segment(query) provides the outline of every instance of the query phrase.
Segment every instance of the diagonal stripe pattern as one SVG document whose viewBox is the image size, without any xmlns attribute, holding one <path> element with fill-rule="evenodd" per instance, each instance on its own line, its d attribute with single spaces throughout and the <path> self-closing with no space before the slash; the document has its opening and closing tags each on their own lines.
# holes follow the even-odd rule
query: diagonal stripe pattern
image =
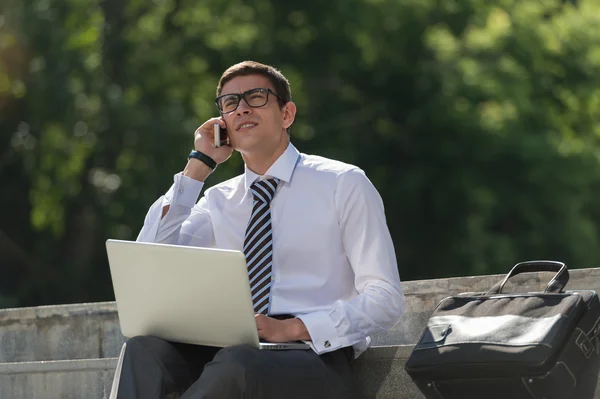
<svg viewBox="0 0 600 399">
<path fill-rule="evenodd" d="M 266 314 L 269 306 L 270 286 L 272 271 L 272 254 L 273 250 L 272 241 L 271 215 L 270 204 L 275 194 L 279 179 L 273 178 L 269 179 L 256 181 L 250 188 L 254 198 L 253 209 L 246 230 L 243 250 L 246 260 L 254 309 L 256 313 Z"/>
</svg>

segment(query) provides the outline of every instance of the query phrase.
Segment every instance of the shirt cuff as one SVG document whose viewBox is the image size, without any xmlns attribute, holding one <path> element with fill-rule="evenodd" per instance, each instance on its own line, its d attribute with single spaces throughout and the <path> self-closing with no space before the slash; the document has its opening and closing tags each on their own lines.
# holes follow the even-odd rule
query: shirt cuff
<svg viewBox="0 0 600 399">
<path fill-rule="evenodd" d="M 203 187 L 204 183 L 183 175 L 180 173 L 175 175 L 174 176 L 174 183 L 165 195 L 166 204 L 183 206 L 191 209 L 196 203 Z"/>
<path fill-rule="evenodd" d="M 313 348 L 317 354 L 321 354 L 333 351 L 341 348 L 342 344 L 332 321 L 329 316 L 329 312 L 323 311 L 318 311 L 307 314 L 295 316 L 302 320 L 306 327 L 311 338 L 311 341 Z"/>
</svg>

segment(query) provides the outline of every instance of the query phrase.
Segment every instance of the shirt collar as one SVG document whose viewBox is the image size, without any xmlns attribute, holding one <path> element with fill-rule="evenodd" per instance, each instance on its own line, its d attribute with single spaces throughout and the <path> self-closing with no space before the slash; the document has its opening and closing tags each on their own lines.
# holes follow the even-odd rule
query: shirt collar
<svg viewBox="0 0 600 399">
<path fill-rule="evenodd" d="M 250 187 L 258 178 L 265 177 L 274 177 L 286 183 L 290 182 L 294 170 L 300 153 L 290 142 L 284 152 L 270 167 L 262 177 L 245 166 L 244 181 L 246 194 L 248 192 Z"/>
</svg>

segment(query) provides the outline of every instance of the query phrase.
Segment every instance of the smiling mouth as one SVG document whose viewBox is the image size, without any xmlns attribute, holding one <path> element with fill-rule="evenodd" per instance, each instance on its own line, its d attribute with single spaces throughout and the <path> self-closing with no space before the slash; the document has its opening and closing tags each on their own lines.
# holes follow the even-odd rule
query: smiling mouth
<svg viewBox="0 0 600 399">
<path fill-rule="evenodd" d="M 246 123 L 240 126 L 239 126 L 237 130 L 242 130 L 246 129 L 247 130 L 252 128 L 256 126 L 258 124 L 254 123 Z"/>
</svg>

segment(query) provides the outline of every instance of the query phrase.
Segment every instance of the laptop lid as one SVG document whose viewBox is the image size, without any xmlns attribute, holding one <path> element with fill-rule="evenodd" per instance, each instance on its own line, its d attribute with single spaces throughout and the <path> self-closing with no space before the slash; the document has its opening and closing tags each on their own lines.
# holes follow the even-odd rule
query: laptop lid
<svg viewBox="0 0 600 399">
<path fill-rule="evenodd" d="M 171 341 L 219 347 L 245 344 L 262 349 L 278 350 L 311 349 L 308 344 L 301 342 L 279 343 L 265 343 L 259 341 L 254 315 L 245 258 L 240 251 L 108 239 L 106 245 L 110 270 L 122 334 L 126 337 L 145 335 L 154 336 Z"/>
<path fill-rule="evenodd" d="M 244 255 L 238 251 L 117 240 L 109 239 L 106 243 L 110 270 L 122 334 L 127 337 L 142 335 L 156 336 L 171 341 L 220 347 L 241 344 L 259 346 Z"/>
</svg>

